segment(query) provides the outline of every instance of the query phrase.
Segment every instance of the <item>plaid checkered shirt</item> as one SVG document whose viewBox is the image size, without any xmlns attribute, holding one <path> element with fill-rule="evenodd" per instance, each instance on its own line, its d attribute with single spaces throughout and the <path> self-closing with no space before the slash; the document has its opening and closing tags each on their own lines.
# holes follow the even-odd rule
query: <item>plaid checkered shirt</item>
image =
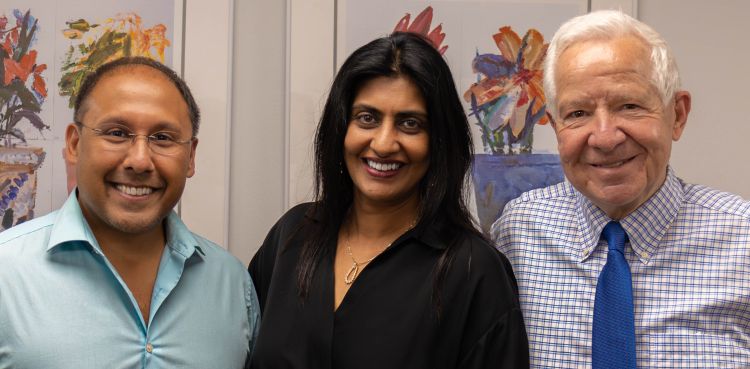
<svg viewBox="0 0 750 369">
<path fill-rule="evenodd" d="M 683 183 L 669 167 L 665 183 L 649 200 L 620 221 L 630 240 L 625 246 L 625 255 L 632 273 L 635 315 L 637 362 L 639 368 L 750 368 L 750 203 L 737 196 L 702 186 Z M 525 193 L 507 205 L 501 218 L 493 225 L 491 234 L 499 250 L 510 259 L 519 285 L 520 300 L 529 337 L 532 368 L 590 368 L 592 321 L 597 278 L 607 259 L 606 241 L 600 239 L 601 230 L 611 219 L 566 181 L 559 184 Z"/>
</svg>

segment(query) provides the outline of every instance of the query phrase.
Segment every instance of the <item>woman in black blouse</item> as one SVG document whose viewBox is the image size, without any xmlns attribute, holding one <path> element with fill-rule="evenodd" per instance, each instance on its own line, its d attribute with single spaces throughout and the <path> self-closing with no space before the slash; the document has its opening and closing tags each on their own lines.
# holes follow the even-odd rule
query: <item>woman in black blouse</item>
<svg viewBox="0 0 750 369">
<path fill-rule="evenodd" d="M 528 368 L 527 341 L 510 264 L 477 231 L 466 208 L 464 191 L 472 153 L 470 130 L 448 66 L 430 42 L 415 34 L 395 33 L 362 46 L 347 59 L 334 80 L 315 138 L 316 201 L 292 208 L 275 224 L 249 267 L 261 303 L 262 323 L 252 362 L 252 368 Z"/>
</svg>

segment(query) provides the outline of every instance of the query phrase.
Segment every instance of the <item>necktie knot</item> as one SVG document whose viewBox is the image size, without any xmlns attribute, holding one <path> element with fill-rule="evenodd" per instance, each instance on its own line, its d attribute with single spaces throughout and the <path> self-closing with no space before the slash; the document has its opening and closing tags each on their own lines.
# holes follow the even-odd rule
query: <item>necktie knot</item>
<svg viewBox="0 0 750 369">
<path fill-rule="evenodd" d="M 622 227 L 619 222 L 615 221 L 611 221 L 607 224 L 606 224 L 602 232 L 602 237 L 607 240 L 609 250 L 616 250 L 624 254 L 624 244 L 628 241 L 628 237 L 625 231 Z"/>
</svg>

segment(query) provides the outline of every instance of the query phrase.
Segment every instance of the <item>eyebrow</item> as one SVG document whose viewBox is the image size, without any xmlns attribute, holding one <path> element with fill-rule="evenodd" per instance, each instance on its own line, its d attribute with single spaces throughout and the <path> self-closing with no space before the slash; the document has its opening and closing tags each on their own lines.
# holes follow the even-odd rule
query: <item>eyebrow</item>
<svg viewBox="0 0 750 369">
<path fill-rule="evenodd" d="M 427 121 L 428 115 L 426 112 L 419 110 L 405 110 L 397 112 L 395 116 L 398 118 L 411 117 L 417 117 Z M 352 113 L 363 111 L 367 111 L 372 112 L 381 117 L 382 112 L 378 109 L 372 106 L 365 104 L 359 104 L 354 104 L 352 107 Z"/>
<path fill-rule="evenodd" d="M 565 107 L 573 105 L 578 106 L 592 103 L 597 99 L 585 94 L 579 94 L 578 96 L 570 97 L 564 100 L 559 98 L 556 104 L 558 108 Z"/>
<path fill-rule="evenodd" d="M 149 131 L 157 132 L 166 130 L 176 132 L 181 132 L 178 126 L 178 124 L 170 122 L 164 121 L 159 121 L 149 126 Z M 131 130 L 132 130 L 131 124 L 126 123 L 129 121 L 119 116 L 111 116 L 104 119 L 100 121 L 100 124 L 105 125 L 109 124 L 122 126 Z"/>
</svg>

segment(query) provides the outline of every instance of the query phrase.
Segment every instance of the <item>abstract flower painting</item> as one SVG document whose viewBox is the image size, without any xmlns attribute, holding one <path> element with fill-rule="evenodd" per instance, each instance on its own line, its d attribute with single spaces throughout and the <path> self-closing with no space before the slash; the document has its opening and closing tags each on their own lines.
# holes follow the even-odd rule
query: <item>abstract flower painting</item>
<svg viewBox="0 0 750 369">
<path fill-rule="evenodd" d="M 547 46 L 541 33 L 535 29 L 528 30 L 522 39 L 510 26 L 503 26 L 492 36 L 500 53 L 477 54 L 472 63 L 472 68 L 478 77 L 478 81 L 470 86 L 464 94 L 464 99 L 470 103 L 470 112 L 477 120 L 482 133 L 482 142 L 487 153 L 497 154 L 530 153 L 532 149 L 534 125 L 539 124 L 546 124 L 548 120 L 545 107 L 546 99 L 544 95 L 542 83 L 542 63 L 546 54 Z"/>
<path fill-rule="evenodd" d="M 29 10 L 14 9 L 10 12 L 11 22 L 7 14 L 0 15 L 0 74 L 3 78 L 0 82 L 0 231 L 33 218 L 37 185 L 37 169 L 44 163 L 45 152 L 41 147 L 28 147 L 27 132 L 31 129 L 41 133 L 50 128 L 39 115 L 48 95 L 45 78 L 46 64 L 37 63 L 38 51 L 35 47 L 37 33 L 41 26 L 39 20 Z"/>
</svg>

